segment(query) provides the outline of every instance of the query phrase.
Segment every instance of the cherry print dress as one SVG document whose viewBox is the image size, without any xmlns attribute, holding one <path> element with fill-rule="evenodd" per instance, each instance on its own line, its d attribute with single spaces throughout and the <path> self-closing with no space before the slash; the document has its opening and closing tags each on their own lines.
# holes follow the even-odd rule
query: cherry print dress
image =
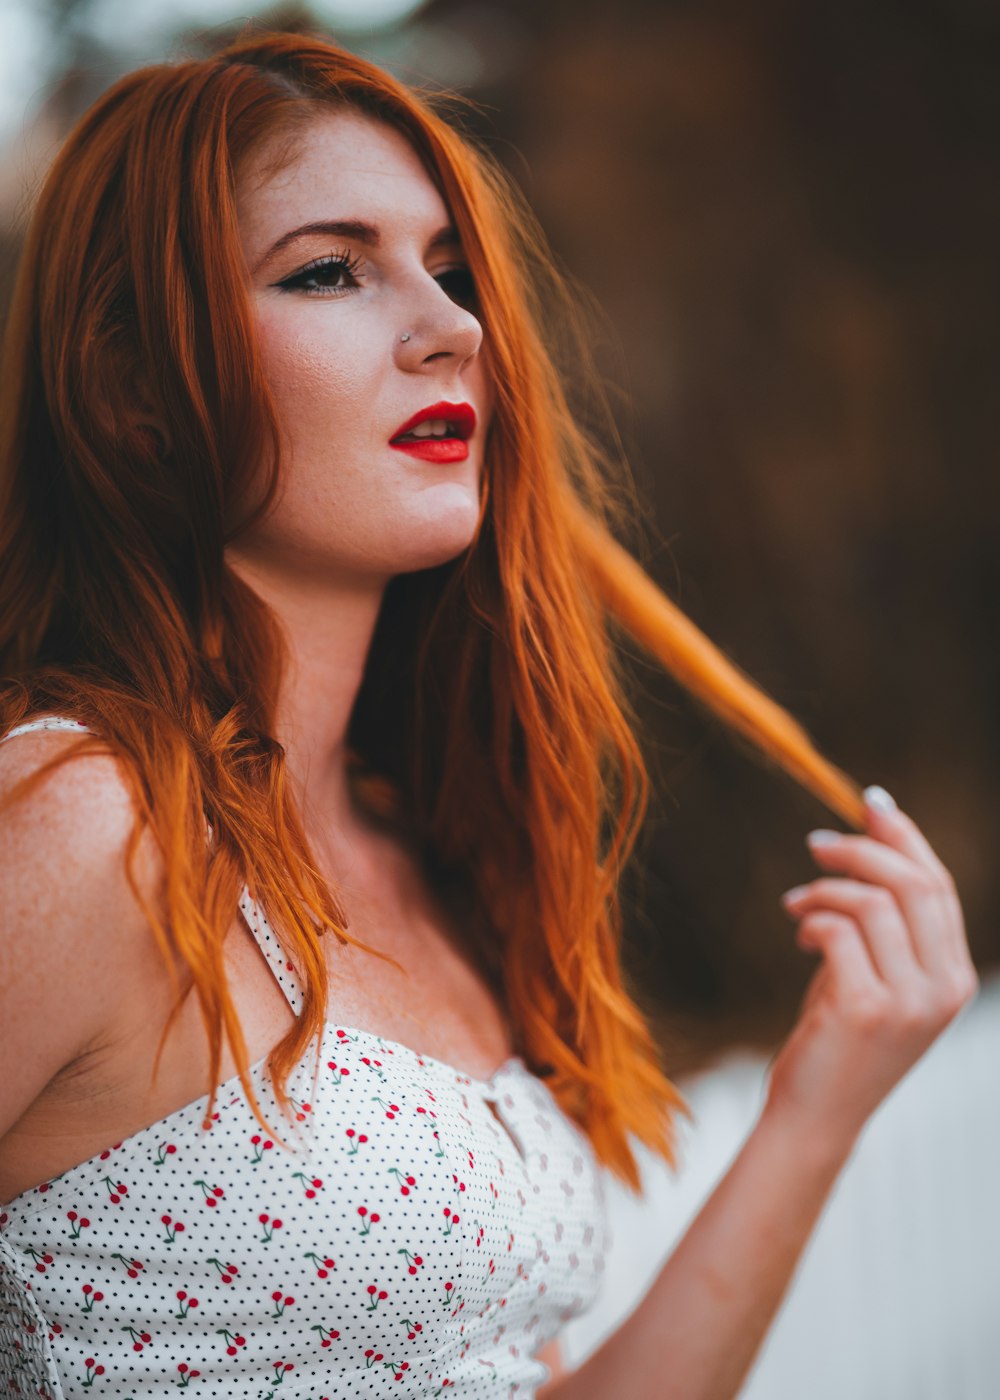
<svg viewBox="0 0 1000 1400">
<path fill-rule="evenodd" d="M 208 1094 L 0 1206 L 0 1395 L 57 1399 L 168 1397 L 190 1387 L 193 1400 L 322 1400 L 335 1397 L 532 1397 L 551 1371 L 534 1353 L 596 1299 L 609 1241 L 603 1184 L 591 1144 L 519 1056 L 510 1057 L 486 1082 L 470 1078 L 446 1063 L 359 1028 L 326 1022 L 317 1063 L 314 1044 L 287 1081 L 297 1122 L 281 1116 L 264 1058 L 249 1070 L 263 1113 L 296 1151 L 273 1144 L 252 1115 L 237 1077 L 220 1086 L 212 1121 L 205 1122 Z M 239 906 L 294 1011 L 301 1005 L 300 985 L 269 924 L 244 887 Z M 7 737 L 36 728 L 84 729 L 73 720 L 46 717 L 14 728 Z"/>
</svg>

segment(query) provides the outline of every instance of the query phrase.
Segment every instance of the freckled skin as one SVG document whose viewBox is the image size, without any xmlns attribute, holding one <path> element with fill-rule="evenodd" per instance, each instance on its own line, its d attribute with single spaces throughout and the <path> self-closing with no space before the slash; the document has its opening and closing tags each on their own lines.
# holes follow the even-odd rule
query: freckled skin
<svg viewBox="0 0 1000 1400">
<path fill-rule="evenodd" d="M 472 542 L 478 514 L 483 447 L 493 402 L 480 322 L 449 291 L 442 274 L 465 263 L 458 244 L 426 251 L 431 235 L 449 222 L 450 212 L 406 138 L 388 125 L 349 110 L 322 113 L 300 133 L 278 173 L 264 170 L 279 148 L 266 145 L 244 171 L 238 195 L 240 230 L 269 384 L 275 399 L 285 443 L 279 495 L 269 517 L 227 550 L 227 558 L 285 585 L 379 589 L 395 574 L 437 565 L 455 557 Z M 438 400 L 472 403 L 478 419 L 466 461 L 429 463 L 391 448 L 388 440 L 412 413 Z M 371 248 L 340 235 L 312 234 L 296 240 L 258 269 L 264 254 L 283 233 L 311 221 L 351 218 L 373 223 L 382 231 L 382 247 Z M 277 285 L 319 258 L 342 254 L 364 260 L 356 275 L 321 270 L 315 280 L 288 292 Z"/>
</svg>

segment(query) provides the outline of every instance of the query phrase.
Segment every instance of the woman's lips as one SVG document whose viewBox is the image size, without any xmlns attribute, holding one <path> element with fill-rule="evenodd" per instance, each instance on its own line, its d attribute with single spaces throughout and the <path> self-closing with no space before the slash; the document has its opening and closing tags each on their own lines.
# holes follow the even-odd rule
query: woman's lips
<svg viewBox="0 0 1000 1400">
<path fill-rule="evenodd" d="M 388 444 L 394 449 L 431 462 L 445 463 L 465 460 L 468 456 L 468 440 L 454 437 L 437 438 L 429 437 L 421 440 L 399 441 Z"/>
</svg>

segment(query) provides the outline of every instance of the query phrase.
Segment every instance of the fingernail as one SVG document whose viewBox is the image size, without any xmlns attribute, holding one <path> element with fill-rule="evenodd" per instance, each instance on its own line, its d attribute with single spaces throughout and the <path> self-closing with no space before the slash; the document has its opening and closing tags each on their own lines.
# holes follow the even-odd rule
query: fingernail
<svg viewBox="0 0 1000 1400">
<path fill-rule="evenodd" d="M 808 833 L 806 839 L 807 843 L 811 846 L 824 846 L 829 845 L 840 839 L 840 833 L 827 829 L 818 829 Z"/>
<path fill-rule="evenodd" d="M 871 785 L 864 790 L 863 796 L 867 805 L 878 812 L 889 812 L 897 810 L 897 805 L 891 794 L 879 785 Z"/>
<path fill-rule="evenodd" d="M 796 902 L 808 893 L 808 886 L 801 885 L 792 888 L 784 892 L 780 897 L 781 901 L 785 904 L 791 904 Z"/>
</svg>

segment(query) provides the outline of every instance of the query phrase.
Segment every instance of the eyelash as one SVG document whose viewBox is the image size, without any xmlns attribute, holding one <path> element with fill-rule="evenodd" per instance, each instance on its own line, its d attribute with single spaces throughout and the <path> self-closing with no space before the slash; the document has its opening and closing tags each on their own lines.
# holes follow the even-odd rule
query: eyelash
<svg viewBox="0 0 1000 1400">
<path fill-rule="evenodd" d="M 305 280 L 317 272 L 327 269 L 335 269 L 346 273 L 354 279 L 356 274 L 364 268 L 363 259 L 359 256 L 352 259 L 348 251 L 344 250 L 334 255 L 318 259 L 309 264 L 291 277 L 278 284 L 283 290 L 304 290 L 308 295 L 329 296 L 339 296 L 351 291 L 350 287 L 329 287 L 318 290 L 309 288 L 304 285 Z"/>
<path fill-rule="evenodd" d="M 283 290 L 300 290 L 311 296 L 338 297 L 349 293 L 354 289 L 345 286 L 320 288 L 310 288 L 304 285 L 305 281 L 317 272 L 329 269 L 346 273 L 354 280 L 364 267 L 364 260 L 359 255 L 352 259 L 348 250 L 342 250 L 333 255 L 315 260 L 297 273 L 277 285 Z M 463 266 L 443 270 L 439 277 L 453 276 L 457 275 L 466 279 L 469 285 L 468 300 L 475 300 L 475 294 L 469 269 Z"/>
</svg>

